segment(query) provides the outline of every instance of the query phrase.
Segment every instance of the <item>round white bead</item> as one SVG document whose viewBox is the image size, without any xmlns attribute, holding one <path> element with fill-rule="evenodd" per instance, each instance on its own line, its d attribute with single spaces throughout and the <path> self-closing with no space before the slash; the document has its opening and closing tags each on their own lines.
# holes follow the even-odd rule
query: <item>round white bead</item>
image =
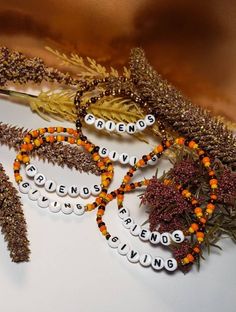
<svg viewBox="0 0 236 312">
<path fill-rule="evenodd" d="M 122 153 L 121 155 L 120 153 L 119 160 L 121 164 L 125 164 L 129 163 L 129 155 L 126 153 Z"/>
<path fill-rule="evenodd" d="M 28 164 L 30 165 L 27 165 L 25 169 L 27 176 L 32 177 L 34 177 L 37 173 L 38 171 L 36 166 L 32 164 Z"/>
<path fill-rule="evenodd" d="M 30 191 L 31 188 L 29 183 L 27 182 L 22 181 L 19 185 L 19 189 L 21 193 L 26 194 Z"/>
<path fill-rule="evenodd" d="M 134 166 L 137 161 L 138 160 L 136 156 L 131 156 L 129 160 L 129 164 L 132 166 Z"/>
<path fill-rule="evenodd" d="M 139 252 L 132 249 L 127 253 L 127 259 L 132 263 L 136 263 L 138 262 L 140 257 Z"/>
<path fill-rule="evenodd" d="M 138 236 L 140 233 L 142 229 L 141 226 L 137 224 L 133 224 L 130 228 L 130 233 L 134 236 Z"/>
<path fill-rule="evenodd" d="M 147 267 L 151 265 L 152 261 L 152 257 L 148 254 L 142 254 L 140 257 L 139 261 L 142 266 Z"/>
<path fill-rule="evenodd" d="M 150 237 L 151 233 L 148 229 L 141 229 L 141 231 L 139 235 L 139 238 L 144 241 L 148 241 Z"/>
<path fill-rule="evenodd" d="M 125 123 L 121 122 L 117 123 L 116 127 L 116 131 L 119 133 L 124 133 L 126 131 L 126 127 Z"/>
<path fill-rule="evenodd" d="M 156 244 L 160 243 L 161 238 L 161 234 L 159 232 L 155 231 L 154 231 L 152 232 L 151 232 L 149 240 L 151 242 L 149 243 Z"/>
<path fill-rule="evenodd" d="M 158 161 L 158 158 L 155 154 L 149 161 L 148 159 L 148 163 L 147 161 L 148 165 L 152 165 L 152 166 L 156 165 Z"/>
<path fill-rule="evenodd" d="M 84 119 L 85 123 L 89 125 L 93 125 L 91 124 L 95 123 L 96 118 L 95 117 L 93 114 L 87 114 Z"/>
<path fill-rule="evenodd" d="M 177 261 L 173 258 L 170 258 L 166 259 L 166 260 L 164 265 L 166 270 L 170 271 L 174 271 L 176 270 L 178 266 Z"/>
<path fill-rule="evenodd" d="M 156 257 L 153 259 L 151 264 L 153 269 L 156 270 L 160 270 L 164 267 L 165 263 L 166 262 L 162 259 L 164 258 L 158 257 Z"/>
<path fill-rule="evenodd" d="M 102 187 L 100 185 L 96 184 L 94 184 L 91 188 L 91 194 L 94 196 L 96 196 L 100 194 L 102 189 Z"/>
<path fill-rule="evenodd" d="M 80 204 L 75 204 L 74 207 L 73 211 L 76 215 L 80 215 L 79 216 L 84 214 L 85 212 L 85 207 Z"/>
<path fill-rule="evenodd" d="M 124 219 L 128 217 L 130 213 L 129 214 L 129 210 L 126 208 L 122 208 L 118 210 L 118 214 L 121 219 Z"/>
<path fill-rule="evenodd" d="M 63 203 L 61 209 L 61 211 L 65 214 L 70 214 L 74 211 L 73 210 L 72 204 L 68 203 Z"/>
<path fill-rule="evenodd" d="M 128 134 L 134 134 L 136 131 L 136 124 L 132 123 L 128 123 L 126 127 L 126 130 Z"/>
<path fill-rule="evenodd" d="M 144 120 L 142 119 L 141 119 L 136 122 L 136 126 L 139 131 L 143 131 L 146 127 L 146 124 Z"/>
<path fill-rule="evenodd" d="M 114 162 L 119 160 L 119 156 L 118 152 L 114 151 L 111 151 L 109 154 L 109 156 L 110 160 L 114 161 Z"/>
<path fill-rule="evenodd" d="M 29 193 L 28 191 L 28 196 L 30 200 L 35 201 L 39 199 L 37 198 L 39 198 L 41 194 L 40 194 L 39 190 L 35 189 L 30 189 Z"/>
<path fill-rule="evenodd" d="M 68 195 L 73 198 L 78 197 L 79 195 L 79 187 L 75 185 L 73 185 L 69 187 L 68 190 Z"/>
<path fill-rule="evenodd" d="M 55 183 L 53 180 L 47 180 L 44 186 L 44 187 L 46 191 L 51 193 L 55 191 L 57 187 L 56 181 Z"/>
<path fill-rule="evenodd" d="M 80 195 L 81 197 L 87 199 L 85 198 L 89 198 L 91 194 L 91 190 L 86 186 L 82 186 L 80 191 Z"/>
<path fill-rule="evenodd" d="M 34 177 L 34 181 L 36 185 L 41 186 L 43 186 L 46 182 L 46 178 L 43 174 L 39 173 L 37 173 Z"/>
<path fill-rule="evenodd" d="M 102 119 L 97 119 L 95 122 L 95 126 L 97 130 L 101 130 L 104 129 L 105 125 L 105 121 Z"/>
<path fill-rule="evenodd" d="M 182 231 L 180 230 L 175 230 L 171 235 L 172 240 L 176 243 L 180 243 L 184 241 L 185 237 Z"/>
<path fill-rule="evenodd" d="M 128 251 L 129 253 L 130 247 L 127 245 L 129 244 L 124 243 L 120 243 L 118 247 L 118 253 L 121 255 L 127 255 Z"/>
<path fill-rule="evenodd" d="M 44 196 L 40 196 L 37 201 L 39 207 L 43 208 L 47 208 L 48 207 L 50 202 L 48 198 Z"/>
<path fill-rule="evenodd" d="M 114 122 L 110 120 L 106 122 L 105 125 L 105 129 L 110 132 L 114 131 L 116 129 L 116 125 L 115 122 Z"/>
<path fill-rule="evenodd" d="M 119 246 L 120 242 L 119 238 L 115 236 L 114 237 L 110 237 L 108 240 L 108 245 L 112 248 L 117 248 Z"/>
<path fill-rule="evenodd" d="M 153 125 L 155 122 L 155 116 L 151 114 L 147 114 L 149 115 L 146 115 L 144 120 L 145 120 L 146 125 L 149 126 Z"/>
<path fill-rule="evenodd" d="M 161 235 L 161 241 L 162 245 L 166 246 L 170 245 L 171 241 L 171 235 L 167 232 L 163 233 Z"/>
<path fill-rule="evenodd" d="M 50 202 L 49 206 L 49 210 L 54 213 L 56 213 L 60 211 L 61 209 L 61 205 L 60 203 L 56 201 L 51 201 L 53 202 Z"/>
<path fill-rule="evenodd" d="M 133 219 L 129 217 L 128 217 L 124 219 L 122 223 L 123 225 L 126 229 L 130 229 L 133 224 Z"/>
<path fill-rule="evenodd" d="M 67 195 L 68 191 L 67 187 L 65 185 L 61 184 L 57 186 L 56 191 L 57 195 L 63 197 Z"/>
<path fill-rule="evenodd" d="M 104 147 L 100 147 L 99 150 L 99 155 L 102 157 L 107 157 L 109 154 L 109 149 L 108 149 Z"/>
</svg>

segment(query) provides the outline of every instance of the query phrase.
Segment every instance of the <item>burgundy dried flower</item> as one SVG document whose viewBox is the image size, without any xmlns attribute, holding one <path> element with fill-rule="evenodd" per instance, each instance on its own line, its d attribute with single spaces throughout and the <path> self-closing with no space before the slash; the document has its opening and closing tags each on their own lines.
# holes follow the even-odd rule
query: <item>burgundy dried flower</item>
<svg viewBox="0 0 236 312">
<path fill-rule="evenodd" d="M 174 179 L 178 183 L 184 185 L 189 184 L 191 181 L 191 185 L 197 185 L 199 181 L 199 177 L 200 173 L 199 166 L 197 163 L 190 159 L 184 159 L 181 161 L 176 163 L 169 173 L 172 179 Z"/>
<path fill-rule="evenodd" d="M 172 222 L 178 215 L 178 217 L 185 212 L 191 212 L 192 206 L 186 201 L 175 187 L 171 185 L 165 185 L 155 177 L 153 177 L 150 182 L 142 198 L 142 203 L 147 204 L 152 208 L 151 212 L 149 216 L 149 221 L 151 225 L 152 230 L 156 228 L 159 225 L 163 224 L 163 226 L 168 223 L 170 227 Z M 175 224 L 173 224 L 172 230 L 176 229 Z"/>
<path fill-rule="evenodd" d="M 218 189 L 218 200 L 220 203 L 230 205 L 234 205 L 236 198 L 236 172 L 232 172 L 230 169 L 226 168 L 225 167 L 221 175 L 218 180 L 219 180 Z"/>
</svg>

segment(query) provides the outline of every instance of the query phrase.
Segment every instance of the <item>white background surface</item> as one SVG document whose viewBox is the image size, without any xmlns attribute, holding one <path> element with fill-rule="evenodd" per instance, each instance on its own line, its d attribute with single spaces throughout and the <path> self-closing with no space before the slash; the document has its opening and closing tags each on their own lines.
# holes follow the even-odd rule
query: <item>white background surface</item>
<svg viewBox="0 0 236 312">
<path fill-rule="evenodd" d="M 228 239 L 221 241 L 220 245 L 224 251 L 212 250 L 212 254 L 203 261 L 199 273 L 195 268 L 185 276 L 180 271 L 170 275 L 163 271 L 158 273 L 149 268 L 144 268 L 137 264 L 132 264 L 125 258 L 109 247 L 97 228 L 95 212 L 88 213 L 81 217 L 73 215 L 54 214 L 45 209 L 40 209 L 29 201 L 26 196 L 22 196 L 25 215 L 28 225 L 28 234 L 31 244 L 31 262 L 23 264 L 15 264 L 11 262 L 3 237 L 0 234 L 0 312 L 59 312 L 70 311 L 92 312 L 96 311 L 107 312 L 129 311 L 188 312 L 218 311 L 231 312 L 236 311 L 236 252 L 235 245 Z M 32 113 L 28 107 L 1 100 L 0 105 L 0 121 L 30 128 L 42 127 L 48 125 L 61 125 L 58 121 L 49 123 Z M 162 255 L 166 258 L 171 255 L 166 251 L 160 250 L 160 247 L 152 248 L 147 244 L 142 243 L 136 238 L 131 237 L 127 230 L 123 228 L 117 214 L 115 202 L 108 206 L 105 218 L 109 230 L 112 235 L 117 235 L 125 241 L 130 243 L 140 251 L 146 251 L 156 255 Z M 79 183 L 99 181 L 97 177 L 46 164 L 36 160 L 39 167 L 48 177 L 55 177 L 58 182 L 64 182 L 69 185 L 75 182 Z M 99 145 L 116 148 L 118 152 L 125 151 L 140 156 L 149 151 L 151 147 L 142 142 L 125 142 L 114 139 L 110 141 L 104 137 L 96 137 L 90 133 L 88 137 Z M 127 195 L 125 203 L 129 208 L 137 221 L 143 222 L 148 217 L 143 208 L 139 208 L 138 192 Z M 13 150 L 9 151 L 7 147 L 1 147 L 0 159 L 13 182 L 12 165 L 15 154 Z M 115 178 L 110 190 L 119 185 L 125 170 L 115 165 Z M 150 177 L 156 171 L 152 168 L 142 173 L 141 176 Z M 163 162 L 159 165 L 163 169 L 167 164 Z"/>
</svg>

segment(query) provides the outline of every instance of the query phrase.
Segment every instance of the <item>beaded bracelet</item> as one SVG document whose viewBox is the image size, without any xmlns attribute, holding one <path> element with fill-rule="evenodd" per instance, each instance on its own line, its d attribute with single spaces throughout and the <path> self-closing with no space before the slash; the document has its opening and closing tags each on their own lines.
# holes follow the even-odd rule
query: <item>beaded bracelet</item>
<svg viewBox="0 0 236 312">
<path fill-rule="evenodd" d="M 30 163 L 30 159 L 29 155 L 31 151 L 46 143 L 61 142 L 63 141 L 81 146 L 92 155 L 93 159 L 101 171 L 101 192 L 94 202 L 83 207 L 79 203 L 75 208 L 75 214 L 82 214 L 85 210 L 89 211 L 95 209 L 98 205 L 100 203 L 101 199 L 107 192 L 108 187 L 113 177 L 113 167 L 112 163 L 108 157 L 104 158 L 100 157 L 97 152 L 99 147 L 86 140 L 80 133 L 75 130 L 70 128 L 56 127 L 50 127 L 48 128 L 42 128 L 35 130 L 29 132 L 25 137 L 21 146 L 20 151 L 16 157 L 13 167 L 16 182 L 20 185 L 21 192 L 28 193 L 30 190 L 29 182 L 28 184 L 24 182 L 22 177 L 20 174 L 21 165 L 23 164 L 27 167 Z M 50 204 L 51 211 L 56 212 L 60 210 L 59 205 L 56 205 L 54 201 L 51 206 L 49 200 L 49 199 L 41 195 L 37 200 L 41 207 L 48 207 Z M 68 134 L 68 136 L 61 135 L 60 133 Z M 56 133 L 57 135 L 52 135 Z M 47 136 L 44 134 L 49 134 Z"/>
<path fill-rule="evenodd" d="M 178 188 L 186 199 L 191 202 L 194 208 L 194 213 L 193 217 L 195 222 L 191 224 L 188 230 L 185 234 L 196 234 L 197 242 L 192 249 L 192 251 L 183 258 L 179 263 L 179 265 L 185 265 L 189 263 L 193 263 L 201 251 L 201 246 L 203 245 L 204 239 L 205 226 L 208 219 L 212 214 L 214 212 L 215 206 L 214 204 L 217 198 L 216 191 L 218 182 L 215 176 L 215 172 L 211 167 L 211 162 L 209 158 L 203 150 L 199 149 L 197 144 L 193 141 L 189 141 L 182 138 L 177 138 L 175 141 L 176 144 L 182 145 L 184 144 L 190 148 L 195 150 L 198 155 L 200 160 L 204 166 L 208 171 L 209 179 L 209 183 L 211 188 L 211 192 L 210 199 L 204 211 L 199 205 L 196 199 L 192 199 L 192 194 L 188 190 L 184 190 L 180 185 Z M 100 230 L 107 240 L 109 240 L 111 236 L 107 230 L 106 226 L 102 219 L 105 211 L 106 205 L 115 198 L 117 197 L 118 203 L 118 208 L 121 203 L 122 205 L 123 198 L 123 194 L 132 190 L 141 185 L 134 183 L 128 184 L 134 173 L 138 168 L 144 167 L 149 159 L 155 154 L 160 157 L 163 151 L 171 146 L 174 143 L 170 141 L 163 141 L 162 144 L 157 146 L 152 152 L 147 155 L 144 155 L 134 166 L 130 168 L 126 175 L 124 177 L 120 187 L 116 190 L 107 195 L 100 205 L 97 212 L 97 223 Z"/>
<path fill-rule="evenodd" d="M 106 122 L 102 119 L 98 119 L 96 120 L 94 114 L 87 114 L 87 109 L 89 108 L 90 104 L 94 104 L 103 97 L 111 95 L 118 96 L 121 94 L 125 97 L 129 98 L 137 102 L 137 97 L 133 93 L 123 92 L 118 89 L 106 90 L 100 93 L 97 97 L 93 96 L 87 101 L 83 107 L 81 105 L 81 98 L 84 94 L 85 91 L 90 91 L 94 89 L 95 85 L 106 82 L 106 79 L 101 80 L 94 80 L 97 82 L 91 82 L 90 84 L 84 85 L 84 87 L 76 93 L 74 101 L 76 107 L 78 111 L 78 119 L 76 125 L 78 131 L 82 131 L 82 124 L 83 118 L 86 123 L 90 125 L 95 123 L 96 129 L 101 130 L 105 127 L 108 131 L 112 131 L 116 128 L 117 132 L 121 133 L 127 131 L 127 127 L 124 122 L 119 123 L 115 126 L 114 122 L 110 120 Z M 130 164 L 132 167 L 136 162 L 138 157 L 134 156 L 130 156 L 126 153 L 117 154 L 119 153 L 113 150 L 111 151 L 104 147 L 100 147 L 99 152 L 100 157 L 109 157 L 113 162 L 118 161 L 122 164 Z M 132 130 L 127 132 L 130 134 L 135 132 L 137 127 L 139 131 L 144 130 L 148 124 L 149 127 L 154 124 L 156 120 L 154 115 L 148 114 L 143 121 L 143 119 L 141 119 L 137 122 L 137 126 L 133 124 L 128 127 Z M 159 124 L 160 130 L 162 133 L 163 137 L 167 137 L 163 126 L 160 122 Z M 155 165 L 157 160 L 154 156 L 153 158 L 149 160 L 148 165 Z M 124 77 L 120 77 L 121 80 L 125 79 Z"/>
</svg>

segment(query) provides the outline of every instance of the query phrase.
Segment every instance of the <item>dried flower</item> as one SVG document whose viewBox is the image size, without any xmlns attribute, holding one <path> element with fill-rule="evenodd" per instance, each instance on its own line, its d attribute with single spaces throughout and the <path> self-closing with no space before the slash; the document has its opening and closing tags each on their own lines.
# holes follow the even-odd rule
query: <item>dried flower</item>
<svg viewBox="0 0 236 312">
<path fill-rule="evenodd" d="M 13 186 L 5 172 L 1 164 L 0 165 L 0 221 L 1 231 L 5 238 L 7 242 L 8 248 L 10 252 L 10 256 L 13 262 L 24 262 L 29 260 L 29 256 L 30 252 L 29 247 L 29 242 L 27 238 L 27 232 L 26 223 L 23 212 L 21 203 L 16 190 Z"/>
<path fill-rule="evenodd" d="M 218 197 L 218 201 L 223 204 L 230 205 L 234 206 L 236 199 L 236 172 L 232 172 L 230 169 L 226 168 L 224 168 L 219 178 L 218 192 L 217 193 Z"/>
<path fill-rule="evenodd" d="M 180 225 L 179 217 L 184 213 L 188 213 L 191 212 L 192 206 L 187 202 L 173 185 L 165 185 L 155 177 L 153 177 L 148 185 L 144 194 L 142 198 L 142 204 L 148 204 L 151 208 L 149 218 L 150 228 L 153 232 L 159 225 L 163 230 L 168 225 L 169 230 L 176 230 L 176 215 L 178 218 L 178 225 Z"/>
</svg>

